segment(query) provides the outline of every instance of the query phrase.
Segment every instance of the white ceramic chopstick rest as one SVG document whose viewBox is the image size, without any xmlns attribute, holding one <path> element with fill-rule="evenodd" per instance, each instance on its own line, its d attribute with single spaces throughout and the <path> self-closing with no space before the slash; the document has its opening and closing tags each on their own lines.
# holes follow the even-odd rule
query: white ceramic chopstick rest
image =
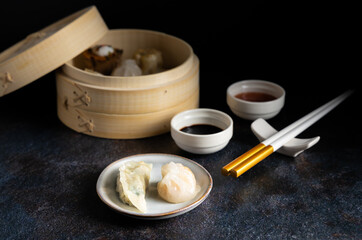
<svg viewBox="0 0 362 240">
<path fill-rule="evenodd" d="M 305 139 L 298 138 L 294 138 L 289 141 L 285 144 L 281 148 L 277 150 L 277 152 L 287 156 L 294 157 L 295 157 L 301 153 L 305 150 L 313 146 L 319 141 L 320 137 L 318 135 L 317 137 Z M 270 124 L 260 117 L 259 119 L 255 120 L 251 125 L 251 129 L 254 134 L 258 139 L 259 141 L 263 141 L 267 139 L 273 135 L 277 132 Z"/>
</svg>

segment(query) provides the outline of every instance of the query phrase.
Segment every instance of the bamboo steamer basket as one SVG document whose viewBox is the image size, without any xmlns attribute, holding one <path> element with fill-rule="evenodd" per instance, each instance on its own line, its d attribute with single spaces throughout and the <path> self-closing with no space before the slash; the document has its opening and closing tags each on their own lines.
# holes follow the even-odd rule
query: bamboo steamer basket
<svg viewBox="0 0 362 240">
<path fill-rule="evenodd" d="M 148 137 L 164 133 L 170 130 L 170 122 L 173 116 L 179 112 L 198 107 L 199 101 L 199 62 L 190 45 L 178 38 L 167 34 L 148 30 L 130 29 L 120 29 L 116 30 L 109 30 L 105 36 L 95 44 L 108 44 L 123 51 L 122 59 L 132 58 L 135 51 L 140 48 L 154 48 L 160 50 L 163 56 L 165 71 L 159 73 L 140 76 L 124 77 L 100 75 L 84 71 L 76 67 L 72 60 L 65 63 L 60 71 L 56 73 L 57 86 L 58 116 L 65 125 L 78 132 L 98 137 L 118 139 L 128 139 Z"/>
<path fill-rule="evenodd" d="M 170 120 L 178 112 L 198 107 L 199 99 L 199 60 L 189 44 L 178 38 L 167 34 L 149 30 L 127 29 L 109 30 L 94 5 L 73 14 L 29 36 L 0 54 L 0 97 L 16 90 L 58 68 L 56 72 L 58 117 L 67 126 L 75 131 L 97 137 L 117 139 L 127 139 L 149 137 L 170 131 Z M 163 56 L 165 71 L 155 74 L 133 77 L 102 76 L 84 71 L 74 66 L 73 59 L 83 51 L 97 44 L 108 44 L 123 50 L 122 59 L 131 58 L 135 51 L 140 48 L 154 48 L 160 50 Z"/>
</svg>

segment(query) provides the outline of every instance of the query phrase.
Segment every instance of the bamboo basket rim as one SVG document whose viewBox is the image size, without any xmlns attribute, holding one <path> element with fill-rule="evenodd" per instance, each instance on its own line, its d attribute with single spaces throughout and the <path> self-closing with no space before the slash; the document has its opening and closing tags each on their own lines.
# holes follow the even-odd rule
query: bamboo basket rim
<svg viewBox="0 0 362 240">
<path fill-rule="evenodd" d="M 83 70 L 77 67 L 72 64 L 73 59 L 66 62 L 62 67 L 63 70 L 66 74 L 75 78 L 79 81 L 83 81 L 87 82 L 83 79 L 96 78 L 100 81 L 108 80 L 116 84 L 122 84 L 120 83 L 115 83 L 117 80 L 120 82 L 130 79 L 129 81 L 150 81 L 150 78 L 160 79 L 161 78 L 168 79 L 173 76 L 177 72 L 185 72 L 185 68 L 192 62 L 195 55 L 192 48 L 190 44 L 178 37 L 165 33 L 153 30 L 144 29 L 126 28 L 121 29 L 111 29 L 106 33 L 114 33 L 118 32 L 126 34 L 129 32 L 134 32 L 155 34 L 173 39 L 183 44 L 188 50 L 188 55 L 186 59 L 180 64 L 172 68 L 163 71 L 158 73 L 144 75 L 138 76 L 127 76 L 125 77 L 121 76 L 99 75 L 89 72 Z M 80 75 L 84 76 L 80 79 L 78 78 L 79 74 Z M 101 38 L 98 42 L 102 40 Z M 92 82 L 93 86 L 95 84 Z M 108 87 L 114 87 L 113 86 Z"/>
<path fill-rule="evenodd" d="M 62 79 L 69 82 L 69 80 L 65 78 L 68 78 L 69 78 L 78 85 L 83 86 L 87 88 L 105 91 L 123 92 L 142 91 L 146 91 L 166 86 L 168 85 L 177 83 L 177 82 L 185 80 L 185 75 L 177 78 L 171 81 L 150 86 L 151 87 L 135 88 L 125 88 L 115 87 L 99 86 L 88 83 L 85 83 L 78 80 L 70 76 L 65 74 L 62 70 L 59 70 L 55 73 L 61 77 L 63 76 L 67 77 Z M 198 71 L 199 67 L 199 61 L 198 57 L 195 55 L 193 55 L 195 64 L 194 62 L 192 69 L 188 72 L 186 76 L 193 75 Z"/>
</svg>

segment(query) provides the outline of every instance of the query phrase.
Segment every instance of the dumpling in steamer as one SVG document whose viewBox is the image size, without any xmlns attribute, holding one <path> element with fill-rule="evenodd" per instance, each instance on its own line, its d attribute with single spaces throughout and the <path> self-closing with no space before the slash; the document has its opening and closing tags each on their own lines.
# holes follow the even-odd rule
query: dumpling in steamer
<svg viewBox="0 0 362 240">
<path fill-rule="evenodd" d="M 163 63 L 162 53 L 158 50 L 151 48 L 147 48 L 149 49 L 138 49 L 134 54 L 134 58 L 142 70 L 142 74 L 146 75 L 149 74 L 157 73 L 161 71 Z"/>
<path fill-rule="evenodd" d="M 170 163 L 163 165 L 161 169 L 162 179 L 157 185 L 157 189 L 160 197 L 169 202 L 174 203 L 179 203 L 184 202 L 190 200 L 195 197 L 200 188 L 196 183 L 195 177 L 192 171 L 188 168 L 179 163 L 170 162 Z"/>
<path fill-rule="evenodd" d="M 142 212 L 146 212 L 147 210 L 145 198 L 147 186 L 148 186 L 150 177 L 150 173 L 152 169 L 152 164 L 148 164 L 142 161 L 140 162 L 136 162 L 130 161 L 120 166 L 119 170 L 119 174 L 117 178 L 117 186 L 116 190 L 119 192 L 120 199 L 125 203 L 131 206 L 135 207 Z"/>
<path fill-rule="evenodd" d="M 100 73 L 104 75 L 110 75 L 115 67 L 120 63 L 123 54 L 123 50 L 114 48 L 109 45 L 97 45 L 86 50 L 82 53 L 75 57 L 73 60 L 74 65 L 79 68 L 84 70 L 87 69 L 91 70 L 94 72 Z"/>
<path fill-rule="evenodd" d="M 134 59 L 127 59 L 123 61 L 123 62 L 120 66 L 114 69 L 112 73 L 113 76 L 138 76 L 142 75 L 142 71 Z"/>
</svg>

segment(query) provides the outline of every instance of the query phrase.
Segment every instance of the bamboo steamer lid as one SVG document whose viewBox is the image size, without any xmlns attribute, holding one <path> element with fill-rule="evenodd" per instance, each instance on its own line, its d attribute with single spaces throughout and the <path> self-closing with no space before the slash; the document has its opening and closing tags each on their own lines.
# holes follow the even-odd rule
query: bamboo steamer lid
<svg viewBox="0 0 362 240">
<path fill-rule="evenodd" d="M 199 89 L 199 59 L 194 55 L 192 63 L 192 68 L 182 76 L 161 84 L 143 88 L 131 88 L 101 87 L 79 81 L 66 75 L 59 70 L 56 75 L 57 81 L 57 94 L 60 102 L 62 100 L 64 108 L 77 108 L 93 112 L 113 114 L 141 114 L 155 112 L 172 107 L 189 99 L 196 90 Z"/>
<path fill-rule="evenodd" d="M 1 53 L 0 54 L 0 97 L 16 90 L 28 84 L 54 70 L 76 56 L 99 40 L 107 33 L 108 29 L 97 9 L 94 5 L 75 13 L 41 30 L 30 35 L 23 40 Z"/>
<path fill-rule="evenodd" d="M 58 116 L 63 123 L 70 128 L 78 132 L 93 136 L 105 138 L 118 139 L 130 139 L 143 138 L 157 135 L 168 132 L 170 129 L 170 121 L 173 116 L 178 113 L 185 110 L 196 108 L 198 107 L 199 99 L 199 88 L 187 100 L 171 108 L 156 112 L 141 114 L 129 114 L 121 115 L 92 112 L 76 108 L 65 108 L 62 100 L 58 98 Z"/>
</svg>

